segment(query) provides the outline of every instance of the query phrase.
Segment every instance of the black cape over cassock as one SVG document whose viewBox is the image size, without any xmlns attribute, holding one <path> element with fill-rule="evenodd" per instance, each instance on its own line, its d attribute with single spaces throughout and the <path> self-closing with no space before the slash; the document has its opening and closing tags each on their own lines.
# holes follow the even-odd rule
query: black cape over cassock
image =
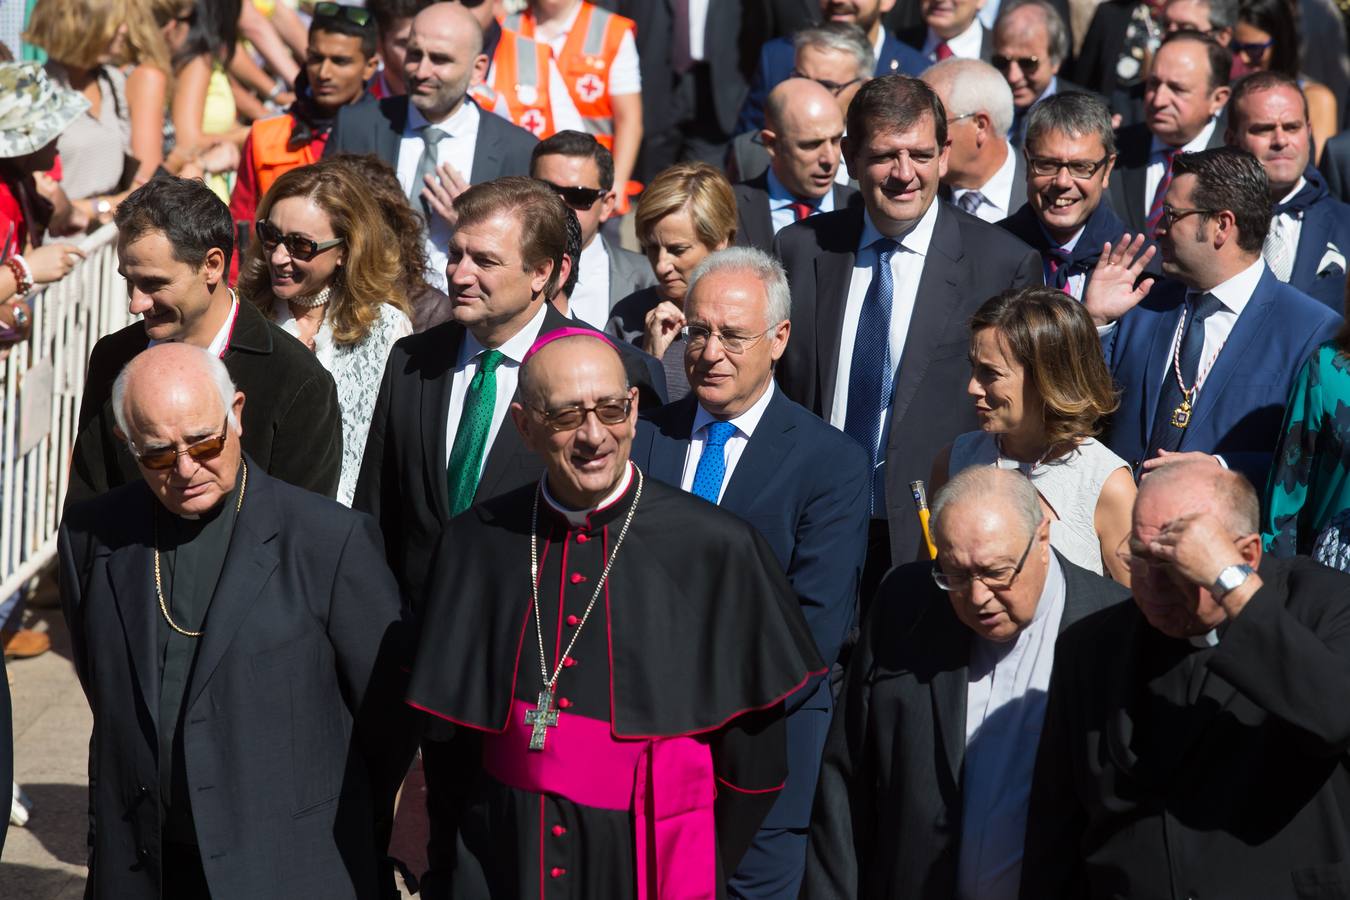
<svg viewBox="0 0 1350 900">
<path fill-rule="evenodd" d="M 639 479 L 634 466 L 629 486 L 618 498 L 574 525 L 541 493 L 538 516 L 540 623 L 549 674 L 576 634 L 557 685 L 558 726 L 547 729 L 545 749 L 531 752 L 522 713 L 536 704 L 543 680 L 530 588 L 530 524 L 536 484 L 476 505 L 448 524 L 439 543 L 408 702 L 453 725 L 423 745 L 431 831 L 424 895 L 470 900 L 721 896 L 725 875 L 734 870 L 787 775 L 782 699 L 823 669 L 797 600 L 767 544 L 747 523 L 697 498 L 646 478 L 630 529 L 589 618 L 577 631 L 635 496 Z M 658 805 L 707 781 L 707 844 L 679 843 L 680 871 L 656 863 L 643 829 L 664 815 Z M 640 747 L 691 749 L 712 762 L 706 778 L 670 777 L 657 769 L 658 751 L 634 765 L 613 760 Z M 681 814 L 665 820 L 667 829 L 698 818 Z M 622 802 L 589 803 L 598 792 Z M 712 886 L 707 894 L 689 888 L 694 882 Z"/>
</svg>

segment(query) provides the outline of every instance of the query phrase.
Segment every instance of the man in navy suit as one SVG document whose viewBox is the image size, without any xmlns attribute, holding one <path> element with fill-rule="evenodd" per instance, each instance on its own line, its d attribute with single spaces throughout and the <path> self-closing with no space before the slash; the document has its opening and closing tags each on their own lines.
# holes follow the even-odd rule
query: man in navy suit
<svg viewBox="0 0 1350 900">
<path fill-rule="evenodd" d="M 882 25 L 881 17 L 895 5 L 896 0 L 859 0 L 846 4 L 833 0 L 819 0 L 823 21 L 856 24 L 864 30 L 873 48 L 875 60 L 875 75 L 902 74 L 918 76 L 929 63 L 917 50 L 903 43 Z M 794 42 L 791 35 L 765 42 L 760 51 L 759 61 L 745 102 L 741 109 L 736 128 L 737 134 L 759 130 L 764 127 L 764 109 L 768 94 L 775 86 L 790 77 L 794 69 Z"/>
<path fill-rule="evenodd" d="M 868 460 L 860 445 L 787 398 L 773 383 L 773 368 L 787 346 L 790 330 L 790 291 L 781 264 L 754 248 L 730 248 L 707 258 L 692 275 L 686 305 L 686 368 L 692 393 L 652 414 L 633 445 L 633 457 L 653 477 L 689 491 L 742 517 L 760 532 L 787 573 L 823 660 L 832 665 L 852 624 L 867 537 Z M 728 886 L 731 897 L 795 897 L 804 870 L 807 834 L 817 773 L 833 707 L 828 679 L 818 679 L 787 698 L 788 775 L 784 788 Z"/>
<path fill-rule="evenodd" d="M 1350 252 L 1350 206 L 1332 197 L 1320 173 L 1310 166 L 1311 132 L 1306 99 L 1296 80 L 1275 71 L 1260 71 L 1244 77 L 1235 84 L 1228 105 L 1226 143 L 1253 153 L 1264 167 L 1270 182 L 1270 196 L 1274 206 L 1262 256 L 1277 278 L 1323 302 L 1338 313 L 1343 310 L 1346 275 L 1346 254 Z"/>
<path fill-rule="evenodd" d="M 1134 299 L 1147 295 L 1151 280 L 1133 288 L 1148 252 L 1129 267 L 1112 265 L 1096 270 L 1085 304 L 1104 331 L 1103 342 L 1109 367 L 1123 394 L 1104 441 L 1117 454 L 1146 472 L 1177 461 L 1211 458 L 1246 475 L 1253 484 L 1265 484 L 1292 379 L 1316 346 L 1334 335 L 1341 318 L 1317 301 L 1278 280 L 1262 260 L 1262 247 L 1270 226 L 1268 178 L 1260 163 L 1247 151 L 1225 147 L 1177 156 L 1157 232 L 1166 281 L 1113 324 L 1104 321 L 1100 293 L 1111 292 Z"/>
</svg>

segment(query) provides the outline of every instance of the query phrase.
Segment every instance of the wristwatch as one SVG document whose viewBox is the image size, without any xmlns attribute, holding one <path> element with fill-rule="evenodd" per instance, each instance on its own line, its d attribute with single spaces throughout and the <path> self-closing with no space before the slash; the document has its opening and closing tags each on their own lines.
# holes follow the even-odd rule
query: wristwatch
<svg viewBox="0 0 1350 900">
<path fill-rule="evenodd" d="M 1218 600 L 1243 584 L 1255 571 L 1252 566 L 1245 564 L 1229 565 L 1221 571 L 1210 589 L 1211 596 Z"/>
</svg>

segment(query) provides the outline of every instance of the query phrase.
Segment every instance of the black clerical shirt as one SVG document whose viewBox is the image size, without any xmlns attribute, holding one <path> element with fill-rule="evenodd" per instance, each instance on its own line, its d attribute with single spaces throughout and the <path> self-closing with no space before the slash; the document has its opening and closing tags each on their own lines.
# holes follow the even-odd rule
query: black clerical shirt
<svg viewBox="0 0 1350 900">
<path fill-rule="evenodd" d="M 203 631 L 211 601 L 221 574 L 237 513 L 238 493 L 236 488 L 215 507 L 195 520 L 173 515 L 156 502 L 154 508 L 163 596 L 175 624 L 188 631 Z M 202 638 L 182 635 L 170 626 L 162 614 L 158 615 L 157 637 L 160 666 L 159 745 L 160 794 L 164 813 L 162 835 L 167 842 L 196 844 L 180 727 L 192 668 Z"/>
</svg>

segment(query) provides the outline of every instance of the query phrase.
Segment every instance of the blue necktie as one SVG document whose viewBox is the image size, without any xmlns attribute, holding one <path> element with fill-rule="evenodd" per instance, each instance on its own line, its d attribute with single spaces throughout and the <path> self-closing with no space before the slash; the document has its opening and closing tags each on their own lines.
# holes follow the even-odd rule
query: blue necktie
<svg viewBox="0 0 1350 900">
<path fill-rule="evenodd" d="M 899 246 L 895 240 L 883 237 L 871 245 L 877 256 L 877 262 L 861 308 L 853 350 L 844 430 L 869 452 L 873 475 L 870 493 L 870 508 L 873 514 L 884 510 L 884 482 L 879 483 L 879 466 L 882 411 L 888 406 L 895 368 L 891 358 L 889 342 L 891 311 L 894 287 L 890 261 Z"/>
<path fill-rule="evenodd" d="M 728 439 L 736 432 L 736 426 L 728 422 L 712 422 L 707 429 L 707 434 L 695 475 L 691 490 L 693 494 L 712 503 L 717 504 L 726 468 L 724 449 Z"/>
<path fill-rule="evenodd" d="M 1205 320 L 1222 307 L 1220 301 L 1209 292 L 1188 299 L 1187 310 L 1188 317 L 1178 353 L 1181 376 L 1188 388 L 1193 388 L 1197 377 L 1204 342 Z M 1169 357 L 1167 371 L 1158 398 L 1148 447 L 1145 458 L 1153 458 L 1159 449 L 1177 451 L 1185 434 L 1185 428 L 1172 425 L 1173 414 L 1184 399 L 1181 388 L 1177 381 L 1176 366 L 1173 359 Z M 1191 407 L 1195 406 L 1195 398 L 1191 396 Z"/>
</svg>

